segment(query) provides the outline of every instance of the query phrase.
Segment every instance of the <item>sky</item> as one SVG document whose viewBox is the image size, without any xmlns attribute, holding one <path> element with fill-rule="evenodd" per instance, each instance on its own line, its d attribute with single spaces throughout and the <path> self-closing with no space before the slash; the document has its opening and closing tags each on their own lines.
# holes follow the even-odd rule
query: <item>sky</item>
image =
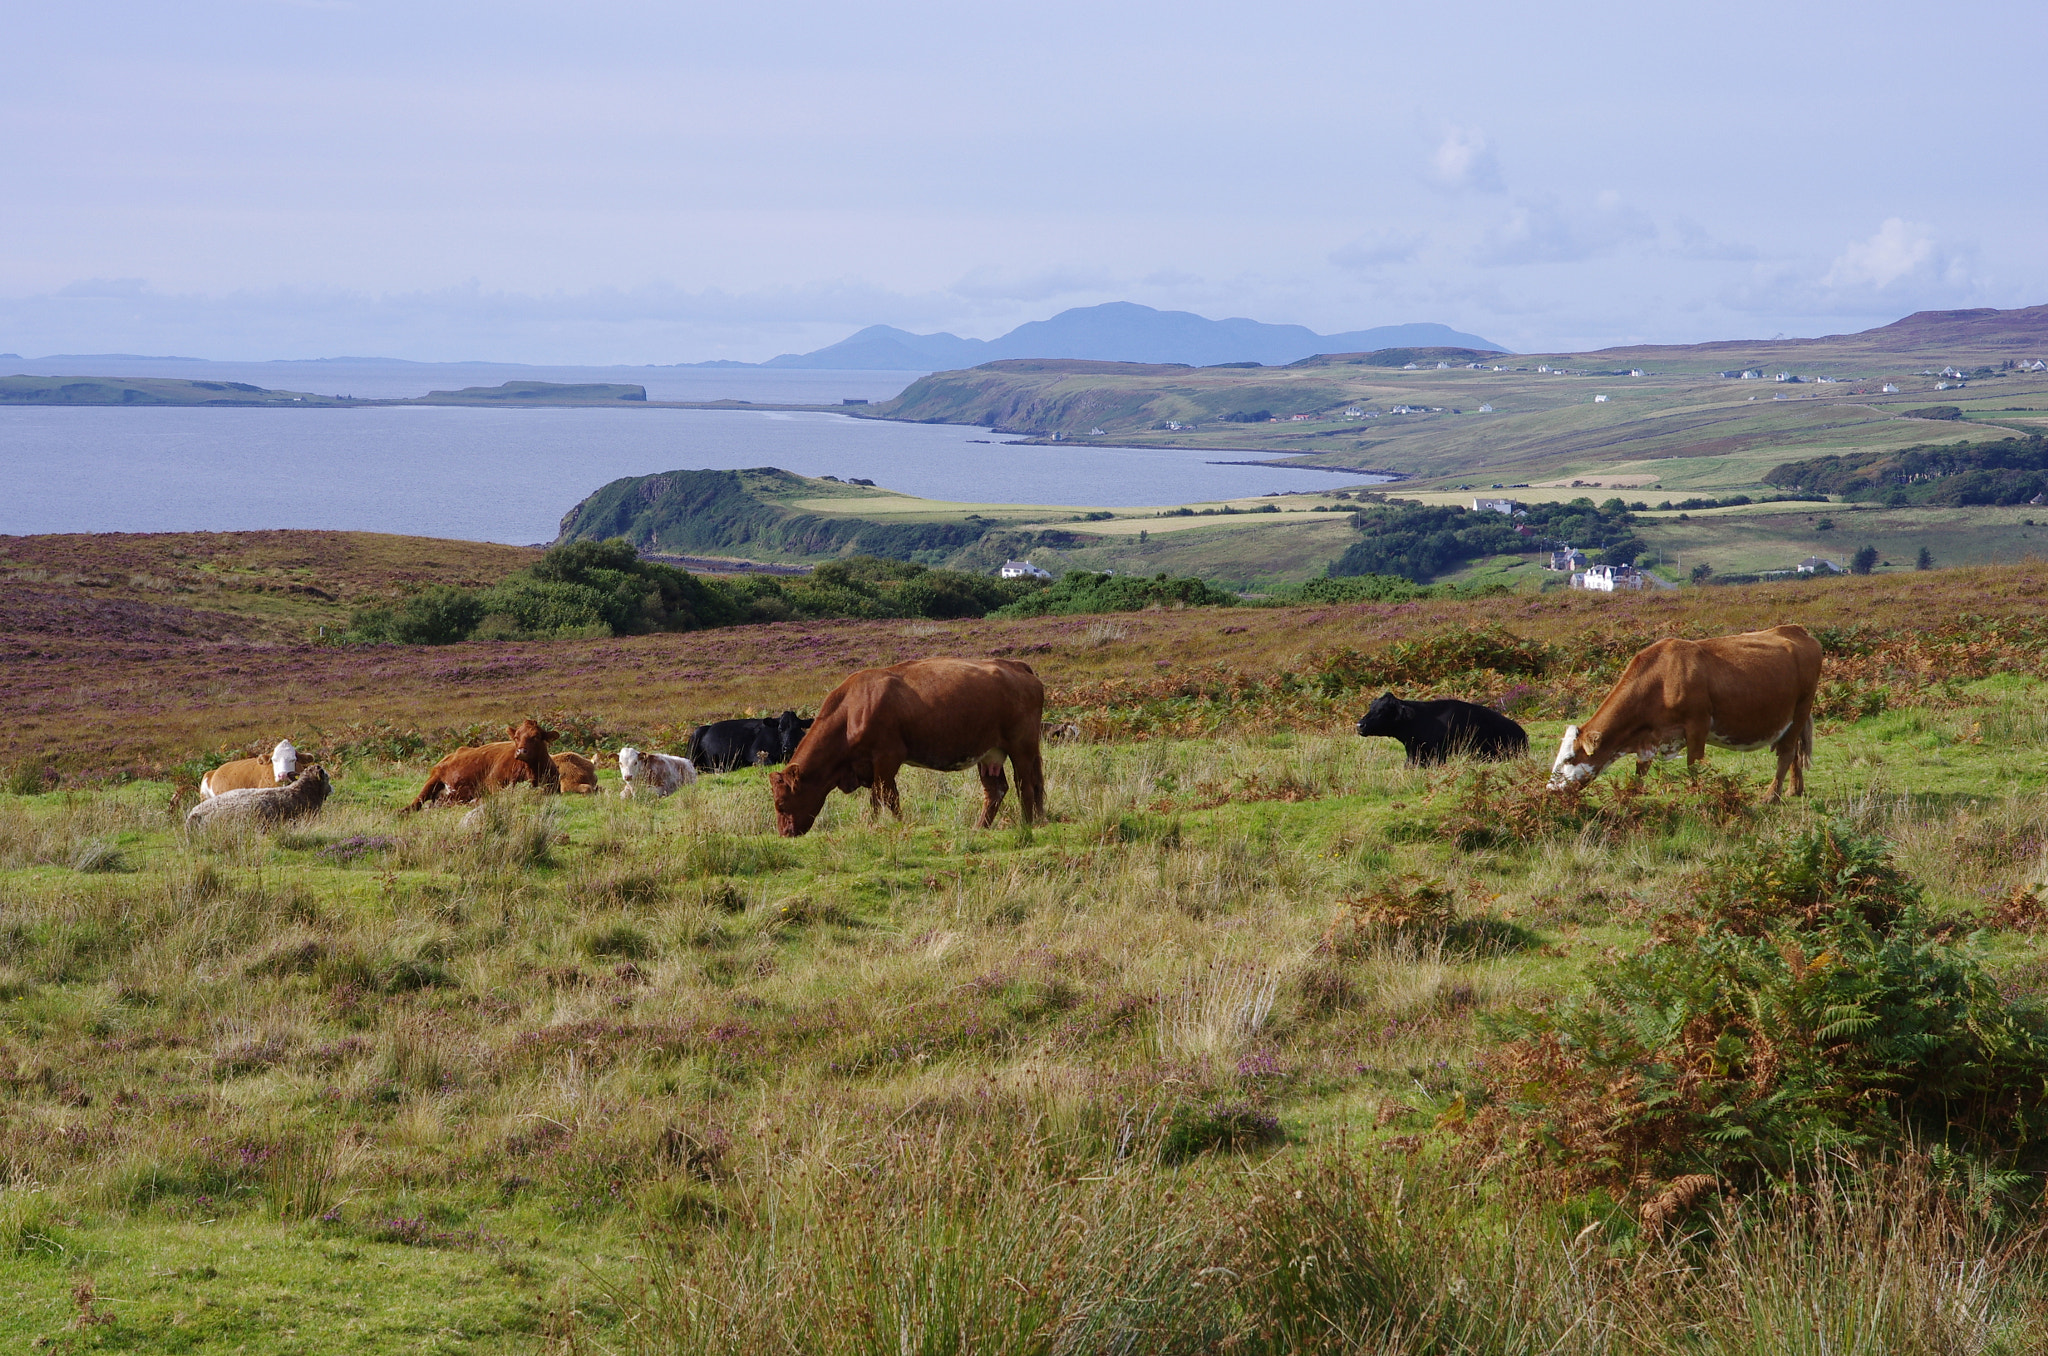
<svg viewBox="0 0 2048 1356">
<path fill-rule="evenodd" d="M 986 339 L 1069 307 L 1115 300 L 1336 331 L 1436 320 L 1522 351 L 1856 331 L 1919 310 L 2048 302 L 2048 145 L 2033 93 L 2048 37 L 2027 6 L 1983 6 L 1954 16 L 1884 0 L 1761 8 L 1590 3 L 1425 5 L 1117 0 L 950 3 L 436 3 L 432 0 L 73 0 L 8 6 L 0 55 L 0 352 L 173 354 L 242 360 L 350 355 L 593 364 L 759 359 L 823 346 L 873 322 Z"/>
</svg>

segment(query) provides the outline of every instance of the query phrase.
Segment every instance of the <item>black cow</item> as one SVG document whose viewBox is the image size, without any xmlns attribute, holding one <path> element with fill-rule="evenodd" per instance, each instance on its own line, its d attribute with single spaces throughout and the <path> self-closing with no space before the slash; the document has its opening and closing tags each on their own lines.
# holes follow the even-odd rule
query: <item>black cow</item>
<svg viewBox="0 0 2048 1356">
<path fill-rule="evenodd" d="M 700 772 L 724 772 L 740 767 L 786 763 L 813 721 L 797 716 L 793 710 L 786 710 L 778 719 L 752 718 L 718 721 L 696 728 L 691 736 L 686 754 Z"/>
<path fill-rule="evenodd" d="M 1386 693 L 1374 701 L 1356 727 L 1360 736 L 1388 736 L 1403 744 L 1410 765 L 1442 764 L 1451 753 L 1464 753 L 1477 758 L 1495 760 L 1521 757 L 1527 750 L 1526 731 L 1513 720 L 1489 708 L 1460 700 L 1407 701 Z"/>
</svg>

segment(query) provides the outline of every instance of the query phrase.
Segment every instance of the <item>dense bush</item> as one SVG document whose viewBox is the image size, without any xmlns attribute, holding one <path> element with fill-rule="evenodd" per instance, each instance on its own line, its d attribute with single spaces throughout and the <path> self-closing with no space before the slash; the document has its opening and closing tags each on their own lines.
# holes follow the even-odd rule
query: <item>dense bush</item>
<svg viewBox="0 0 2048 1356">
<path fill-rule="evenodd" d="M 1984 442 L 1963 441 L 1942 445 L 1919 445 L 1899 450 L 1829 456 L 1782 464 L 1764 476 L 1767 483 L 1834 494 L 1851 501 L 1878 500 L 1900 504 L 1950 506 L 2023 504 L 2048 491 L 2048 440 L 2036 433 Z"/>
<path fill-rule="evenodd" d="M 629 542 L 617 539 L 602 542 L 574 541 L 553 547 L 534 566 L 476 594 L 444 585 L 429 587 L 395 607 L 357 611 L 349 635 L 354 640 L 414 644 L 445 644 L 467 639 L 524 639 L 637 634 L 793 619 L 918 617 L 941 619 L 979 617 L 1044 588 L 1040 580 L 1007 581 L 868 556 L 830 562 L 803 576 L 751 575 L 725 580 L 703 578 L 669 565 L 642 560 Z"/>
<path fill-rule="evenodd" d="M 1588 991 L 1543 1012 L 1519 1012 L 1494 1023 L 1503 1042 L 1481 1065 L 1487 1103 L 1470 1124 L 1471 1147 L 1494 1162 L 1513 1161 L 1569 1189 L 1600 1185 L 1623 1190 L 1698 1173 L 1742 1185 L 1785 1173 L 1820 1151 L 1925 1144 L 2009 1156 L 2033 1150 L 2048 1127 L 2048 1016 L 2035 1001 L 2004 995 L 1970 948 L 1949 943 L 1927 925 L 1916 886 L 1890 864 L 1884 845 L 1841 826 L 1824 826 L 1740 849 L 1703 881 L 1689 906 L 1662 921 L 1659 941 L 1640 954 L 1592 969 Z"/>
<path fill-rule="evenodd" d="M 1421 583 L 1482 557 L 1553 549 L 1567 544 L 1599 552 L 1608 563 L 1632 563 L 1646 548 L 1633 529 L 1634 519 L 1619 499 L 1598 507 L 1588 498 L 1568 502 L 1531 504 L 1512 516 L 1488 510 L 1398 502 L 1366 506 L 1352 516 L 1351 525 L 1364 535 L 1327 568 L 1331 577 L 1391 575 Z"/>
<path fill-rule="evenodd" d="M 1086 614 L 1145 610 L 1152 607 L 1235 606 L 1238 597 L 1193 577 L 1170 578 L 1164 572 L 1150 578 L 1074 571 L 1049 586 L 1001 609 L 996 615 L 1004 617 Z"/>
<path fill-rule="evenodd" d="M 977 618 L 1044 589 L 1043 581 L 1009 580 L 928 567 L 909 562 L 864 556 L 822 564 L 805 576 L 750 575 L 734 578 L 724 584 L 748 620 L 816 619 L 836 617 L 884 618 L 895 617 L 940 619 Z"/>
</svg>

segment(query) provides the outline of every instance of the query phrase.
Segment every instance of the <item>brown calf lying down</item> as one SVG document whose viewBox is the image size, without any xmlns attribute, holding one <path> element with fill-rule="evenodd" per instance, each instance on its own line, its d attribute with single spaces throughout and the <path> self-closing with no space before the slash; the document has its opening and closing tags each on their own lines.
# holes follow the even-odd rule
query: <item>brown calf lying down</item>
<svg viewBox="0 0 2048 1356">
<path fill-rule="evenodd" d="M 1044 696 L 1042 684 L 1029 665 L 1009 660 L 934 658 L 855 672 L 830 693 L 786 768 L 769 776 L 780 834 L 797 837 L 810 829 L 832 788 L 851 793 L 868 786 L 873 805 L 901 815 L 895 777 L 904 764 L 951 772 L 977 766 L 986 797 L 979 825 L 990 826 L 1008 789 L 1002 762 L 1007 756 L 1016 772 L 1021 812 L 1026 823 L 1045 817 L 1040 742 Z"/>
<path fill-rule="evenodd" d="M 551 759 L 557 770 L 559 789 L 562 794 L 595 794 L 601 791 L 594 762 L 589 758 L 574 751 L 551 754 Z"/>
<path fill-rule="evenodd" d="M 232 824 L 270 827 L 317 813 L 330 793 L 331 782 L 323 767 L 315 763 L 301 767 L 286 785 L 267 788 L 233 788 L 201 801 L 187 814 L 186 825 L 189 832 Z"/>
<path fill-rule="evenodd" d="M 1552 790 L 1590 781 L 1619 757 L 1635 755 L 1639 777 L 1654 758 L 1686 755 L 1689 766 L 1703 759 L 1708 743 L 1745 752 L 1771 747 L 1779 756 L 1770 798 L 1778 799 L 1789 771 L 1793 795 L 1804 795 L 1803 771 L 1810 763 L 1813 744 L 1812 709 L 1821 668 L 1822 648 L 1802 626 L 1784 625 L 1770 629 L 1696 641 L 1674 638 L 1663 639 L 1638 652 L 1586 725 L 1567 727 L 1552 771 Z"/>
<path fill-rule="evenodd" d="M 233 789 L 277 787 L 289 782 L 296 773 L 298 752 L 287 738 L 278 742 L 268 758 L 251 757 L 227 762 L 209 771 L 201 780 L 199 790 L 202 798 L 209 798 Z"/>
<path fill-rule="evenodd" d="M 469 803 L 492 791 L 525 781 L 547 791 L 559 790 L 560 772 L 548 753 L 547 744 L 559 736 L 529 719 L 509 728 L 510 740 L 458 749 L 445 756 L 434 767 L 424 788 L 406 810 L 415 811 L 432 802 Z"/>
</svg>

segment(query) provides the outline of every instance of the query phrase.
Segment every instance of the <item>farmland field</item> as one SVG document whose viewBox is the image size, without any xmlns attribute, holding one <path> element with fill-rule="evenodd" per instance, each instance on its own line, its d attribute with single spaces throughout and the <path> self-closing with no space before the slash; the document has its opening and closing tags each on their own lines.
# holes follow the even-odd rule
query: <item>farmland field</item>
<svg viewBox="0 0 2048 1356">
<path fill-rule="evenodd" d="M 1528 1069 L 1543 1043 L 1507 1028 L 1679 946 L 1719 883 L 1808 851 L 1884 853 L 1838 875 L 1915 897 L 1916 964 L 1983 975 L 1991 999 L 2024 1017 L 2048 983 L 2039 882 L 2048 866 L 2048 567 L 2032 564 L 1635 597 L 1536 596 L 1342 607 L 1204 609 L 1017 621 L 792 623 L 630 639 L 414 648 L 309 643 L 315 617 L 398 587 L 385 568 L 458 582 L 504 564 L 346 541 L 314 560 L 256 557 L 152 603 L 132 575 L 177 580 L 180 557 L 13 581 L 4 659 L 16 697 L 0 811 L 0 1274 L 10 1348 L 219 1351 L 921 1351 L 2032 1352 L 2048 1340 L 2048 1273 L 2038 1244 L 2038 1160 L 1959 1100 L 1954 1138 L 1885 1139 L 1867 1118 L 1777 1160 L 1671 1137 L 1620 1166 L 1577 1152 L 1596 1104 Z M 452 740 L 542 713 L 581 751 L 676 747 L 698 719 L 815 703 L 852 667 L 945 652 L 1027 658 L 1083 738 L 1048 748 L 1049 824 L 975 830 L 972 777 L 908 772 L 900 825 L 838 795 L 809 837 L 778 839 L 760 770 L 706 778 L 665 801 L 499 796 L 479 815 L 397 812 Z M 1540 792 L 1548 752 L 1642 643 L 1793 621 L 1828 645 L 1810 801 L 1762 804 L 1769 755 L 1716 753 L 1700 775 L 1660 768 L 1637 793 L 1618 768 L 1583 800 Z M 321 817 L 267 837 L 187 838 L 177 826 L 201 767 L 285 735 L 331 770 L 337 791 Z M 1415 769 L 1350 725 L 1383 688 L 1494 702 L 1528 726 L 1534 757 L 1501 769 Z M 1846 969 L 1772 932 L 1800 976 Z M 1789 1017 L 1773 1050 L 1810 1039 Z"/>
</svg>

